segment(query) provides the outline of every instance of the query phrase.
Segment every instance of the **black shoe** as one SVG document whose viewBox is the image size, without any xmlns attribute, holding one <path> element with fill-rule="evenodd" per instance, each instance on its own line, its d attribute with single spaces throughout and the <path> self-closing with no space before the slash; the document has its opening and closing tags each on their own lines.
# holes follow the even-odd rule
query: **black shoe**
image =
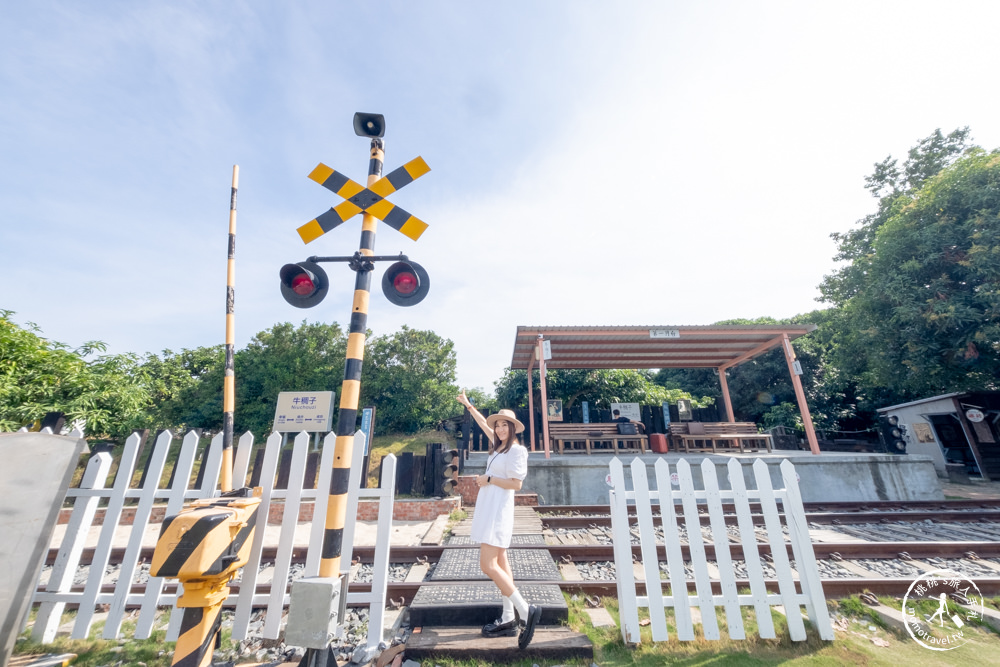
<svg viewBox="0 0 1000 667">
<path fill-rule="evenodd" d="M 523 628 L 518 636 L 518 645 L 519 649 L 523 650 L 531 643 L 536 626 L 540 619 L 542 610 L 540 606 L 534 605 L 529 605 L 528 617 Z"/>
<path fill-rule="evenodd" d="M 514 637 L 518 632 L 519 623 L 515 615 L 515 618 L 504 624 L 500 618 L 491 623 L 486 624 L 482 629 L 481 634 L 486 637 Z"/>
</svg>

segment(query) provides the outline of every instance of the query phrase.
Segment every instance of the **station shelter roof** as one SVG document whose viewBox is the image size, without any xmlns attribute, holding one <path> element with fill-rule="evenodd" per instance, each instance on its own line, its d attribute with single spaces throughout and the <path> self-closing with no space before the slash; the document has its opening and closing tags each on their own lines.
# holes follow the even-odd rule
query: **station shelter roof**
<svg viewBox="0 0 1000 667">
<path fill-rule="evenodd" d="M 528 369 L 538 365 L 535 355 L 539 335 L 550 342 L 552 357 L 545 362 L 548 369 L 649 369 L 672 368 L 729 368 L 743 363 L 780 345 L 785 335 L 792 341 L 817 329 L 815 324 L 781 325 L 636 326 L 517 326 L 511 369 Z"/>
</svg>

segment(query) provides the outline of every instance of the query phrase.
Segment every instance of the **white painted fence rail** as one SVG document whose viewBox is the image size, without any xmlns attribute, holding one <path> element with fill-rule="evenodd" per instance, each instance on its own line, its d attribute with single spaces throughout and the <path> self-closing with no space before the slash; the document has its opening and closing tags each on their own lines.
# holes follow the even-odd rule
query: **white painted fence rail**
<svg viewBox="0 0 1000 667">
<path fill-rule="evenodd" d="M 630 465 L 633 490 L 627 490 L 622 462 L 616 457 L 610 464 L 611 485 L 610 499 L 621 628 L 626 645 L 640 643 L 638 609 L 648 608 L 653 642 L 669 640 L 666 608 L 673 608 L 677 639 L 687 641 L 696 639 L 692 607 L 699 608 L 703 635 L 709 641 L 721 638 L 715 608 L 723 607 L 730 639 L 746 639 L 741 607 L 753 607 L 760 638 L 775 638 L 770 606 L 783 605 L 792 641 L 803 641 L 807 638 L 800 607 L 805 606 L 810 620 L 822 639 L 832 641 L 834 637 L 793 465 L 787 459 L 779 466 L 784 488 L 773 489 L 766 462 L 758 458 L 752 466 L 756 489 L 746 489 L 742 466 L 735 458 L 728 461 L 729 490 L 720 490 L 716 464 L 707 458 L 700 463 L 704 490 L 695 490 L 690 464 L 682 459 L 676 463 L 676 490 L 672 487 L 670 466 L 663 458 L 655 462 L 656 488 L 650 490 L 646 465 L 637 457 Z M 751 501 L 760 503 L 777 580 L 778 593 L 767 591 L 750 508 Z M 699 518 L 699 504 L 707 506 L 721 594 L 714 593 Z M 637 595 L 631 545 L 634 529 L 627 509 L 634 502 L 646 596 Z M 732 502 L 736 508 L 742 553 L 734 558 L 723 514 L 723 502 Z M 679 524 L 686 526 L 696 594 L 689 594 L 682 554 Z M 739 594 L 733 560 L 744 560 L 750 594 Z M 661 515 L 664 545 L 657 545 L 653 522 L 654 513 Z M 790 564 L 781 519 L 784 515 L 795 563 L 795 571 Z M 661 579 L 660 562 L 665 551 L 668 579 Z M 797 572 L 802 591 L 797 590 L 793 575 Z M 777 509 L 780 500 L 783 514 Z"/>
<path fill-rule="evenodd" d="M 166 502 L 166 517 L 179 512 L 187 500 L 217 496 L 221 464 L 222 434 L 213 438 L 203 464 L 200 487 L 188 488 L 199 439 L 195 432 L 188 433 L 181 445 L 169 488 L 159 488 L 173 436 L 166 431 L 154 442 L 141 488 L 129 488 L 135 471 L 140 440 L 136 434 L 127 439 L 112 487 L 106 487 L 113 458 L 105 451 L 91 456 L 79 488 L 70 489 L 67 495 L 74 503 L 64 537 L 46 585 L 34 595 L 39 609 L 31 634 L 35 641 L 51 642 L 57 633 L 66 604 L 80 605 L 70 637 L 87 638 L 98 605 L 110 605 L 102 636 L 110 640 L 119 636 L 127 607 L 139 609 L 134 637 L 141 639 L 150 637 L 157 608 L 172 607 L 166 641 L 176 641 L 182 617 L 176 607 L 179 584 L 167 591 L 162 579 L 150 576 L 143 587 L 136 582 L 143 539 L 155 501 Z M 230 594 L 224 605 L 235 608 L 233 640 L 246 639 L 253 608 L 267 609 L 263 635 L 266 640 L 279 638 L 283 609 L 289 604 L 289 577 L 296 526 L 302 501 L 315 501 L 304 576 L 318 576 L 336 435 L 330 433 L 324 440 L 316 489 L 303 488 L 310 437 L 302 432 L 294 438 L 287 489 L 274 489 L 282 438 L 273 433 L 265 444 L 259 484 L 263 491 L 250 559 L 234 582 L 238 590 Z M 380 489 L 359 489 L 365 439 L 362 432 L 355 433 L 346 523 L 341 560 L 348 576 L 352 554 L 358 498 L 378 499 L 379 507 L 373 582 L 370 593 L 348 593 L 347 606 L 370 605 L 367 644 L 371 647 L 381 642 L 388 583 L 389 548 L 394 497 L 395 456 L 385 456 Z M 270 504 L 277 499 L 284 499 L 283 517 L 269 590 L 257 592 L 258 577 Z M 126 500 L 138 500 L 123 559 L 115 583 L 106 582 L 105 573 Z M 102 498 L 108 501 L 95 552 L 83 590 L 72 590 L 86 540 L 94 524 L 95 513 Z M 246 483 L 253 441 L 252 433 L 242 435 L 235 453 L 233 486 Z"/>
</svg>

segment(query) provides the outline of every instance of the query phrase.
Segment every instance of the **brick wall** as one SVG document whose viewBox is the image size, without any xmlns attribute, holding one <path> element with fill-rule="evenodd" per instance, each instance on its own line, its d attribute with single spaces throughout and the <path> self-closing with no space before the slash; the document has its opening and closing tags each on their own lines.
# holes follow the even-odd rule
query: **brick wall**
<svg viewBox="0 0 1000 667">
<path fill-rule="evenodd" d="M 396 500 L 394 504 L 393 519 L 400 521 L 430 521 L 443 514 L 447 515 L 463 506 L 462 498 L 457 495 L 443 498 L 411 500 L 410 499 Z M 377 519 L 378 501 L 359 501 L 358 513 L 357 518 L 363 521 L 373 521 Z"/>
<path fill-rule="evenodd" d="M 394 503 L 393 519 L 399 521 L 432 521 L 442 514 L 449 514 L 463 506 L 463 500 L 459 495 L 450 497 L 431 499 L 397 499 Z M 378 500 L 360 500 L 358 505 L 357 520 L 366 521 L 377 520 Z M 280 499 L 269 506 L 268 525 L 280 525 L 285 505 Z M 311 522 L 313 515 L 314 502 L 308 501 L 300 504 L 298 522 Z M 133 525 L 136 508 L 123 508 L 122 517 L 118 525 Z M 151 523 L 162 523 L 166 507 L 161 505 L 153 507 L 151 513 Z M 65 508 L 60 511 L 58 523 L 67 524 L 71 513 L 71 508 Z M 95 513 L 94 525 L 102 525 L 106 510 L 102 508 Z"/>
<path fill-rule="evenodd" d="M 479 489 L 475 481 L 476 476 L 472 475 L 458 476 L 457 492 L 461 498 L 463 506 L 474 506 Z M 535 493 L 515 493 L 515 505 L 520 506 L 538 506 L 538 495 Z"/>
<path fill-rule="evenodd" d="M 464 475 L 458 477 L 456 491 L 461 498 L 464 506 L 474 506 L 478 492 L 478 487 L 475 481 L 476 475 Z"/>
</svg>

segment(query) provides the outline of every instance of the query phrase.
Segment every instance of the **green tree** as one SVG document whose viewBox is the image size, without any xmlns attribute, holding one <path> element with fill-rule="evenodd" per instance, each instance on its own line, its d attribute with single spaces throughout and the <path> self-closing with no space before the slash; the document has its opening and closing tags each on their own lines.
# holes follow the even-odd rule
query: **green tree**
<svg viewBox="0 0 1000 667">
<path fill-rule="evenodd" d="M 891 155 L 876 165 L 873 173 L 865 179 L 865 188 L 879 199 L 877 211 L 858 221 L 856 228 L 843 233 L 834 233 L 830 236 L 837 242 L 838 252 L 833 259 L 848 263 L 823 281 L 820 287 L 824 301 L 841 305 L 866 285 L 868 262 L 874 257 L 874 243 L 877 232 L 904 202 L 906 195 L 919 189 L 924 183 L 958 158 L 968 147 L 969 128 L 960 128 L 945 136 L 938 129 L 909 151 L 907 159 L 901 169 Z"/>
<path fill-rule="evenodd" d="M 339 402 L 346 353 L 347 335 L 339 324 L 311 323 L 303 321 L 297 328 L 290 323 L 280 323 L 255 335 L 246 348 L 237 352 L 235 358 L 236 406 L 233 425 L 237 432 L 251 431 L 259 438 L 270 432 L 273 423 L 278 393 L 282 391 L 335 391 Z M 220 430 L 222 419 L 222 380 L 223 366 L 221 361 L 216 370 L 207 373 L 201 381 L 209 385 L 201 395 L 204 405 L 211 405 L 212 411 L 204 417 L 204 426 Z"/>
<path fill-rule="evenodd" d="M 457 413 L 455 397 L 459 391 L 454 379 L 457 365 L 453 341 L 442 338 L 433 332 L 411 329 L 404 325 L 399 332 L 372 338 L 368 342 L 362 374 L 362 405 L 374 404 L 377 408 L 376 427 L 378 431 L 412 433 Z"/>
<path fill-rule="evenodd" d="M 816 311 L 783 319 L 767 317 L 727 320 L 714 323 L 718 325 L 749 325 L 818 324 L 818 331 L 796 339 L 792 344 L 804 373 L 800 377 L 812 419 L 817 428 L 834 430 L 843 427 L 856 428 L 857 407 L 851 401 L 857 392 L 830 361 L 829 337 L 822 335 L 827 331 L 831 316 L 829 311 Z M 735 420 L 769 423 L 766 417 L 783 404 L 793 405 L 798 411 L 797 401 L 783 350 L 779 347 L 728 370 L 727 381 Z M 719 377 L 713 369 L 661 369 L 655 377 L 655 381 L 668 387 L 681 387 L 693 393 L 714 397 L 722 412 L 724 403 Z M 859 423 L 862 428 L 868 423 L 866 417 Z"/>
<path fill-rule="evenodd" d="M 712 403 L 712 399 L 706 396 L 696 397 L 681 389 L 670 388 L 654 383 L 650 372 L 631 369 L 555 369 L 546 372 L 546 395 L 548 399 L 562 399 L 564 410 L 569 410 L 579 401 L 587 400 L 593 407 L 609 408 L 612 402 L 636 402 L 646 405 L 656 405 L 665 401 L 674 402 L 680 398 L 690 399 L 698 408 Z M 495 383 L 496 401 L 499 406 L 513 408 L 527 408 L 527 373 L 523 370 L 512 370 L 508 368 L 501 379 Z M 533 372 L 533 398 L 535 407 L 540 406 L 541 396 L 537 370 Z"/>
<path fill-rule="evenodd" d="M 955 136 L 952 142 L 935 141 L 939 132 L 910 153 L 903 176 L 883 178 L 892 186 L 880 202 L 878 219 L 866 218 L 862 225 L 868 228 L 866 242 L 858 242 L 860 234 L 835 236 L 841 243 L 841 257 L 852 262 L 824 280 L 821 288 L 824 298 L 838 306 L 832 340 L 836 363 L 845 372 L 858 376 L 863 386 L 885 388 L 895 401 L 942 392 L 995 389 L 1000 363 L 1000 195 L 1000 152 L 971 148 L 954 158 L 966 135 Z"/>
<path fill-rule="evenodd" d="M 162 352 L 162 357 L 154 354 L 147 354 L 139 370 L 152 399 L 152 404 L 148 410 L 146 427 L 152 429 L 167 428 L 181 434 L 189 428 L 204 428 L 221 427 L 221 412 L 222 408 L 221 387 L 224 364 L 224 346 L 218 345 L 211 347 L 201 347 L 176 353 L 168 349 Z"/>
<path fill-rule="evenodd" d="M 104 344 L 98 341 L 90 342 L 77 349 L 43 338 L 35 325 L 19 326 L 11 320 L 12 311 L 0 311 L 0 430 L 14 430 L 41 418 L 49 411 L 63 412 L 69 421 L 86 419 L 86 431 L 90 436 L 123 439 L 142 418 L 150 402 L 149 394 L 138 376 L 139 359 L 134 355 L 102 355 L 88 361 L 86 357 L 105 350 Z"/>
</svg>

